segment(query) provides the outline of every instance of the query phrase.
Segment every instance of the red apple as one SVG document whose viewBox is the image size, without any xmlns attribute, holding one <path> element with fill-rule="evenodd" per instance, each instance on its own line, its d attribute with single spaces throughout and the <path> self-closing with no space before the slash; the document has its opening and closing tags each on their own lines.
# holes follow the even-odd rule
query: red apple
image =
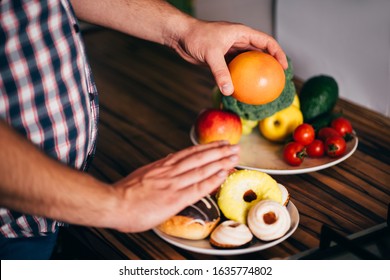
<svg viewBox="0 0 390 280">
<path fill-rule="evenodd" d="M 198 138 L 198 142 L 201 144 L 209 143 L 215 141 L 222 140 L 226 140 L 230 142 L 230 144 L 237 144 L 240 139 L 242 134 L 242 130 L 241 119 L 237 114 L 219 109 L 206 109 L 199 114 L 196 121 L 195 126 L 195 131 Z"/>
</svg>

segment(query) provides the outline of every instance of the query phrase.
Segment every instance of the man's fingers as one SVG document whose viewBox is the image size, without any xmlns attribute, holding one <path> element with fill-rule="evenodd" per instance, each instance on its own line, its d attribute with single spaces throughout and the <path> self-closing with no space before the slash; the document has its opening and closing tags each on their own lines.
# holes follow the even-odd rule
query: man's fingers
<svg viewBox="0 0 390 280">
<path fill-rule="evenodd" d="M 255 47 L 262 50 L 268 50 L 266 51 L 277 59 L 284 69 L 288 69 L 288 64 L 286 56 L 283 50 L 276 40 L 271 36 L 264 33 L 262 36 L 252 36 L 250 39 L 250 44 Z"/>
<path fill-rule="evenodd" d="M 204 166 L 217 162 L 223 159 L 228 159 L 236 165 L 238 161 L 239 145 L 226 145 L 224 146 L 220 146 L 209 149 L 204 149 L 200 151 L 195 152 L 192 154 L 176 162 L 173 169 L 171 171 L 172 176 L 177 176 L 181 174 L 186 173 L 194 169 L 204 168 Z"/>
<path fill-rule="evenodd" d="M 209 66 L 217 84 L 222 94 L 227 95 L 231 95 L 234 91 L 234 87 L 231 78 L 230 73 L 225 60 L 224 54 L 217 52 L 211 52 L 211 53 L 206 59 L 206 61 Z"/>
<path fill-rule="evenodd" d="M 175 153 L 169 155 L 165 158 L 160 160 L 165 162 L 166 165 L 171 165 L 196 153 L 198 153 L 206 150 L 213 149 L 220 147 L 226 146 L 230 145 L 228 141 L 216 141 L 211 143 L 193 146 L 187 148 L 179 151 Z"/>
<path fill-rule="evenodd" d="M 203 181 L 216 174 L 217 175 L 224 178 L 227 176 L 227 170 L 234 168 L 238 162 L 238 155 L 230 155 L 212 162 L 211 162 L 199 167 L 191 169 L 174 177 L 172 181 L 172 184 L 179 188 L 187 188 L 197 184 Z"/>
<path fill-rule="evenodd" d="M 281 65 L 282 65 L 283 69 L 287 69 L 288 67 L 287 57 L 286 56 L 284 52 L 277 42 L 274 39 L 270 38 L 272 39 L 268 42 L 267 47 L 268 52 L 278 60 Z"/>
<path fill-rule="evenodd" d="M 190 186 L 191 187 L 181 189 L 176 193 L 178 196 L 178 202 L 181 206 L 183 208 L 187 206 L 195 203 L 202 198 L 208 195 L 223 183 L 226 179 L 228 173 L 224 171 L 220 171 L 213 174 L 209 177 Z"/>
</svg>

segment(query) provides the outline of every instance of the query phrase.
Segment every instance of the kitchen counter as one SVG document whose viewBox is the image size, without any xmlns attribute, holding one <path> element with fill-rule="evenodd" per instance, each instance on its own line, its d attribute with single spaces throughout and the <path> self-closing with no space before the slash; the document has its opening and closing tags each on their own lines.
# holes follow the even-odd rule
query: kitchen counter
<svg viewBox="0 0 390 280">
<path fill-rule="evenodd" d="M 215 84 L 208 68 L 187 63 L 170 50 L 161 46 L 129 37 L 112 31 L 99 30 L 86 33 L 85 38 L 89 58 L 100 94 L 100 116 L 99 137 L 96 156 L 89 172 L 103 181 L 114 182 L 139 167 L 191 145 L 189 131 L 199 111 L 212 106 L 211 91 Z M 349 236 L 379 225 L 385 223 L 390 199 L 390 119 L 340 98 L 337 107 L 352 123 L 359 139 L 358 148 L 351 157 L 337 165 L 320 171 L 295 175 L 271 175 L 279 182 L 287 187 L 291 195 L 291 200 L 300 212 L 300 221 L 297 230 L 285 241 L 268 249 L 243 255 L 219 256 L 194 253 L 171 245 L 161 239 L 152 231 L 133 234 L 125 234 L 113 230 L 70 226 L 69 232 L 80 241 L 99 258 L 106 259 L 259 259 L 288 258 L 306 251 L 318 248 L 323 224 L 337 232 L 342 236 Z"/>
</svg>

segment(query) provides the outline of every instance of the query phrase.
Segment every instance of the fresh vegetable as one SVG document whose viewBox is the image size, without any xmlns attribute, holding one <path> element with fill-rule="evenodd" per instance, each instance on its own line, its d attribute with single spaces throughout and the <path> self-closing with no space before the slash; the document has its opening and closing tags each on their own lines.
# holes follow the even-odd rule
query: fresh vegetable
<svg viewBox="0 0 390 280">
<path fill-rule="evenodd" d="M 338 157 L 344 155 L 346 151 L 346 143 L 343 137 L 339 136 L 331 136 L 327 138 L 325 142 L 325 150 L 327 155 L 331 157 Z"/>
<path fill-rule="evenodd" d="M 303 114 L 305 122 L 310 122 L 316 118 L 324 114 L 331 112 L 334 108 L 338 99 L 339 94 L 338 91 L 338 85 L 334 78 L 325 75 L 322 75 L 309 78 L 303 85 L 299 95 L 300 101 L 301 110 Z"/>
<path fill-rule="evenodd" d="M 283 141 L 290 136 L 296 127 L 303 123 L 303 117 L 301 112 L 296 106 L 290 105 L 290 106 L 280 111 L 271 116 L 264 119 L 259 122 L 259 129 L 262 135 L 267 139 L 271 141 L 278 142 Z"/>
<path fill-rule="evenodd" d="M 260 105 L 268 103 L 276 99 L 281 93 L 285 84 L 285 76 L 283 68 L 275 58 L 269 54 L 258 51 L 247 51 L 238 55 L 230 62 L 228 66 L 234 87 L 234 92 L 232 96 L 241 102 L 254 105 Z"/>
<path fill-rule="evenodd" d="M 285 146 L 283 152 L 283 159 L 289 164 L 295 166 L 300 165 L 305 157 L 316 158 L 326 155 L 333 158 L 343 156 L 346 152 L 347 147 L 345 138 L 352 133 L 352 126 L 348 120 L 342 117 L 338 117 L 332 121 L 332 127 L 329 126 L 321 128 L 316 135 L 313 126 L 307 123 L 300 124 L 293 132 L 292 137 L 294 141 Z"/>
<path fill-rule="evenodd" d="M 331 136 L 342 136 L 333 128 L 329 127 L 325 127 L 321 129 L 320 129 L 318 133 L 317 138 L 323 141 L 324 141 Z"/>
<path fill-rule="evenodd" d="M 283 151 L 283 157 L 285 161 L 289 164 L 293 166 L 299 166 L 303 161 L 306 156 L 306 153 L 305 146 L 300 143 L 296 142 L 291 142 L 287 144 L 286 144 Z"/>
<path fill-rule="evenodd" d="M 308 157 L 314 158 L 321 157 L 325 154 L 325 150 L 324 143 L 322 140 L 318 139 L 314 139 L 312 143 L 309 144 L 306 148 L 306 152 Z"/>
<path fill-rule="evenodd" d="M 298 142 L 306 146 L 313 142 L 313 141 L 315 138 L 315 131 L 313 127 L 309 124 L 308 123 L 304 123 L 300 125 L 294 130 L 293 137 L 293 139 L 297 142 Z"/>
<path fill-rule="evenodd" d="M 310 123 L 316 131 L 318 131 L 322 128 L 325 127 L 330 126 L 332 121 L 337 118 L 341 116 L 343 114 L 340 112 L 329 112 L 331 113 L 326 113 L 321 115 L 313 120 L 310 121 Z"/>
<path fill-rule="evenodd" d="M 350 121 L 345 118 L 341 117 L 334 119 L 331 123 L 331 127 L 337 131 L 344 139 L 348 140 L 352 137 L 353 129 L 351 124 Z"/>
<path fill-rule="evenodd" d="M 293 70 L 292 65 L 290 59 L 288 59 L 289 64 L 288 69 L 285 70 L 285 75 L 286 79 L 284 88 L 281 94 L 273 101 L 263 105 L 252 105 L 244 103 L 239 101 L 235 98 L 231 96 L 222 96 L 222 100 L 223 108 L 231 111 L 237 114 L 241 117 L 245 119 L 252 120 L 261 120 L 272 115 L 277 112 L 290 106 L 293 102 L 296 91 L 294 83 L 292 80 L 293 76 Z"/>
</svg>

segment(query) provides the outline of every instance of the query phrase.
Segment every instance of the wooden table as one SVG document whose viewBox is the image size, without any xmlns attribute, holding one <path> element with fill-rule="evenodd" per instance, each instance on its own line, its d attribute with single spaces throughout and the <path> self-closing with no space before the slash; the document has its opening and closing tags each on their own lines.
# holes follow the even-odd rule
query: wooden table
<svg viewBox="0 0 390 280">
<path fill-rule="evenodd" d="M 100 130 L 97 151 L 90 173 L 102 180 L 112 183 L 141 166 L 191 145 L 189 131 L 199 111 L 212 105 L 210 93 L 215 84 L 208 68 L 188 64 L 167 48 L 110 31 L 101 30 L 85 34 L 87 50 L 100 94 Z M 213 256 L 194 253 L 172 246 L 161 239 L 151 231 L 134 234 L 124 234 L 112 230 L 80 227 L 71 227 L 70 231 L 101 259 L 254 259 L 287 258 L 304 251 L 318 247 L 321 227 L 326 225 L 344 235 L 349 235 L 382 223 L 386 220 L 388 206 L 390 199 L 390 119 L 341 99 L 336 105 L 352 123 L 359 138 L 359 145 L 355 153 L 349 158 L 336 166 L 319 171 L 300 175 L 272 175 L 275 179 L 289 189 L 293 201 L 300 213 L 299 227 L 290 238 L 280 244 L 266 250 L 244 255 L 228 256 Z"/>
</svg>

